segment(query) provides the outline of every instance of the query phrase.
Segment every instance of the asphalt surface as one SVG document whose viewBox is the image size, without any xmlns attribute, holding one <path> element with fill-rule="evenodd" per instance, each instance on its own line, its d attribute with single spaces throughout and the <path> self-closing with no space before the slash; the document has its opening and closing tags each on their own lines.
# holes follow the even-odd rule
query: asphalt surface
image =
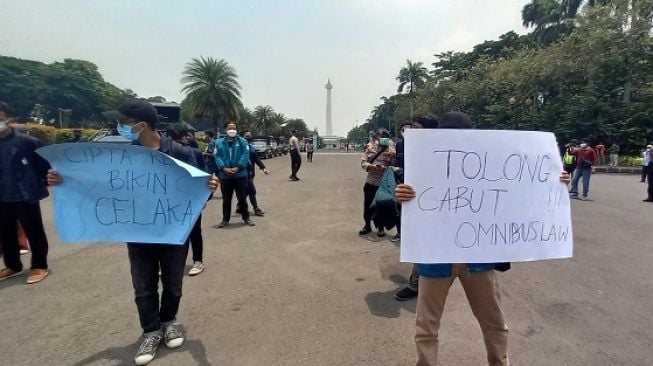
<svg viewBox="0 0 653 366">
<path fill-rule="evenodd" d="M 415 301 L 396 302 L 392 294 L 405 283 L 411 266 L 398 263 L 398 247 L 388 241 L 356 236 L 361 226 L 362 187 L 364 180 L 357 154 L 315 155 L 314 164 L 303 163 L 300 182 L 289 182 L 289 157 L 265 161 L 272 173 L 256 175 L 260 205 L 268 212 L 264 218 L 254 217 L 257 227 L 242 227 L 235 215 L 228 229 L 216 229 L 222 200 L 214 198 L 203 215 L 206 271 L 196 277 L 184 277 L 184 292 L 179 317 L 187 331 L 187 343 L 176 351 L 162 349 L 152 365 L 412 365 L 415 360 L 414 335 Z M 592 179 L 592 202 L 573 201 L 575 252 L 573 259 L 512 265 L 514 269 L 501 275 L 503 305 L 510 331 L 510 357 L 513 365 L 653 365 L 653 283 L 650 269 L 653 262 L 653 205 L 642 203 L 645 187 L 632 175 L 595 175 Z M 58 244 L 52 218 L 51 199 L 41 204 L 51 244 L 49 260 L 52 274 L 41 283 L 27 286 L 24 276 L 0 282 L 0 365 L 132 365 L 140 334 L 125 245 L 113 244 Z M 455 284 L 449 294 L 440 334 L 440 360 L 442 365 L 484 365 L 485 353 L 480 331 L 459 284 Z"/>
</svg>

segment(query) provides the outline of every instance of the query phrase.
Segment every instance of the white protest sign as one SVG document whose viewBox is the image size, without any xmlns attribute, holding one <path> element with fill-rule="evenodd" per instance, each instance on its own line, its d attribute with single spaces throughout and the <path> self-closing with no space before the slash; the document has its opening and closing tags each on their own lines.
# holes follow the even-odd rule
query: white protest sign
<svg viewBox="0 0 653 366">
<path fill-rule="evenodd" d="M 558 179 L 563 169 L 555 138 L 552 133 L 525 131 L 449 130 L 408 129 L 405 135 L 405 182 L 415 189 L 417 198 L 403 205 L 402 225 L 401 261 L 416 263 L 481 263 L 529 261 L 572 257 L 573 244 L 568 187 Z"/>
</svg>

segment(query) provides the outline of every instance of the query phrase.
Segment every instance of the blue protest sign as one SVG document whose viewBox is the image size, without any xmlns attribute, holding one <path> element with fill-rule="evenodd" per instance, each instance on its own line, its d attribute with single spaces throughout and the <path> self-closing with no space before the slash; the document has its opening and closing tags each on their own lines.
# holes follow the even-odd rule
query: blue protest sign
<svg viewBox="0 0 653 366">
<path fill-rule="evenodd" d="M 55 222 L 60 241 L 65 242 L 118 242 L 180 244 L 184 243 L 201 212 L 210 193 L 207 183 L 208 174 L 158 151 L 151 150 L 141 146 L 103 143 L 70 143 L 46 146 L 37 150 L 63 178 L 63 182 L 54 188 Z"/>
</svg>

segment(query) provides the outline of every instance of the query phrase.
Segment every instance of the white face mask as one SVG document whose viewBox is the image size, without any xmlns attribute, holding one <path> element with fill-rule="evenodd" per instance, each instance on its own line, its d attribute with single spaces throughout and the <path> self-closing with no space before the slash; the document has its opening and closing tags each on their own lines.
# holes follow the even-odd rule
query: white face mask
<svg viewBox="0 0 653 366">
<path fill-rule="evenodd" d="M 584 148 L 588 146 L 586 143 L 581 143 L 580 146 L 582 148 Z"/>
<path fill-rule="evenodd" d="M 6 121 L 1 121 L 0 124 L 0 132 L 3 132 L 5 131 L 10 127 L 8 126 Z"/>
<path fill-rule="evenodd" d="M 236 136 L 237 135 L 237 131 L 235 130 L 227 130 L 227 136 L 232 138 Z"/>
</svg>

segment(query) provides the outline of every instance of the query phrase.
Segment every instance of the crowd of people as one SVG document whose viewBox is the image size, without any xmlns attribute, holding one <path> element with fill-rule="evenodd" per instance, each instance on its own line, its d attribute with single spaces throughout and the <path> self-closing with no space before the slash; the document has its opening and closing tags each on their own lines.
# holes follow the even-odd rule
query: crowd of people
<svg viewBox="0 0 653 366">
<path fill-rule="evenodd" d="M 574 199 L 585 200 L 589 200 L 590 182 L 590 178 L 596 171 L 596 167 L 606 164 L 605 153 L 605 145 L 601 142 L 592 148 L 588 139 L 581 139 L 580 141 L 574 140 L 565 145 L 563 157 L 563 164 L 565 171 L 569 173 L 572 177 L 570 192 L 570 197 Z M 649 144 L 641 150 L 641 175 L 640 182 L 645 183 L 648 181 L 647 196 L 643 201 L 646 202 L 653 202 L 653 183 L 651 177 L 653 174 L 653 145 Z M 607 150 L 610 156 L 609 167 L 618 167 L 618 163 L 620 147 L 616 144 L 612 144 Z M 582 179 L 582 191 L 579 192 L 579 183 Z"/>
<path fill-rule="evenodd" d="M 268 174 L 267 168 L 259 158 L 251 141 L 251 131 L 239 131 L 236 122 L 225 123 L 226 136 L 220 138 L 210 133 L 208 147 L 202 152 L 183 126 L 170 126 L 164 135 L 157 130 L 158 118 L 156 109 L 147 101 L 135 100 L 105 114 L 107 118 L 118 121 L 117 132 L 133 144 L 161 152 L 210 173 L 206 184 L 213 193 L 220 187 L 222 195 L 222 219 L 218 227 L 223 228 L 230 224 L 233 195 L 237 197 L 237 211 L 246 226 L 255 226 L 250 216 L 248 199 L 257 217 L 266 215 L 258 203 L 254 181 L 256 167 Z M 24 268 L 20 258 L 20 234 L 22 228 L 32 252 L 31 271 L 27 279 L 28 284 L 40 282 L 48 275 L 48 242 L 43 225 L 39 202 L 49 195 L 47 187 L 65 184 L 64 178 L 34 151 L 42 145 L 39 141 L 16 130 L 11 124 L 9 106 L 0 103 L 0 210 L 0 237 L 5 266 L 0 272 L 0 281 L 19 275 Z M 487 360 L 490 365 L 508 365 L 508 330 L 501 305 L 496 272 L 510 270 L 510 263 L 464 264 L 414 264 L 407 287 L 398 290 L 394 297 L 400 301 L 417 298 L 416 336 L 417 365 L 436 365 L 438 355 L 438 331 L 448 291 L 456 279 L 460 280 L 472 310 L 480 325 L 487 350 Z M 202 229 L 200 215 L 184 245 L 127 243 L 132 282 L 143 338 L 134 360 L 137 365 L 145 365 L 153 360 L 160 345 L 175 349 L 184 343 L 184 334 L 177 316 L 181 300 L 184 271 L 188 253 L 192 249 L 193 265 L 188 275 L 195 276 L 204 270 Z M 390 241 L 401 242 L 401 204 L 415 199 L 415 190 L 404 182 L 404 140 L 391 140 L 389 131 L 379 128 L 370 138 L 360 163 L 367 175 L 364 186 L 363 228 L 358 233 L 363 236 L 371 234 L 375 226 L 377 237 L 385 237 L 386 231 L 396 227 L 398 232 Z M 570 196 L 582 199 L 589 198 L 589 180 L 601 155 L 584 140 L 566 146 L 560 180 L 570 185 Z M 401 124 L 402 133 L 412 128 L 472 129 L 473 125 L 468 116 L 459 112 L 449 112 L 439 118 L 419 117 Z M 653 146 L 648 145 L 643 152 L 642 182 L 648 177 L 648 202 L 653 202 Z M 391 205 L 372 205 L 381 183 L 389 176 L 396 184 Z M 291 174 L 288 179 L 296 183 L 301 163 L 297 130 L 290 139 Z M 583 179 L 583 192 L 579 195 L 578 182 Z M 159 282 L 163 288 L 159 295 Z"/>
<path fill-rule="evenodd" d="M 256 216 L 264 216 L 265 212 L 258 204 L 254 182 L 256 166 L 267 175 L 268 170 L 258 156 L 251 140 L 251 131 L 239 131 L 236 122 L 230 122 L 225 125 L 226 136 L 218 138 L 214 133 L 207 133 L 209 142 L 205 150 L 201 151 L 192 134 L 181 125 L 170 125 L 163 134 L 158 130 L 159 116 L 151 103 L 141 100 L 125 102 L 118 109 L 104 114 L 107 119 L 118 122 L 116 131 L 129 142 L 163 153 L 209 173 L 207 184 L 212 193 L 221 187 L 223 212 L 220 228 L 226 227 L 230 223 L 233 194 L 237 197 L 237 211 L 246 226 L 256 226 L 250 218 L 248 199 Z M 0 282 L 19 275 L 24 271 L 19 255 L 26 251 L 28 242 L 32 253 L 31 271 L 26 282 L 32 284 L 42 281 L 49 273 L 47 261 L 48 243 L 42 220 L 39 202 L 48 196 L 48 186 L 65 184 L 62 175 L 52 169 L 49 163 L 35 152 L 43 145 L 40 141 L 21 132 L 11 117 L 9 106 L 0 102 L 0 219 L 0 241 L 5 268 L 0 271 Z M 203 256 L 202 217 L 200 214 L 184 245 L 127 243 L 132 281 L 143 338 L 134 360 L 137 365 L 145 365 L 154 359 L 159 346 L 163 343 L 169 348 L 178 348 L 184 343 L 184 335 L 177 317 L 182 291 L 183 277 L 189 249 L 192 249 L 193 265 L 188 274 L 193 277 L 203 272 L 205 268 Z M 293 136 L 290 140 L 291 166 L 290 180 L 297 181 L 300 165 L 298 131 L 292 131 Z M 81 142 L 81 130 L 75 130 L 70 143 Z M 163 287 L 159 295 L 159 281 Z"/>
</svg>

